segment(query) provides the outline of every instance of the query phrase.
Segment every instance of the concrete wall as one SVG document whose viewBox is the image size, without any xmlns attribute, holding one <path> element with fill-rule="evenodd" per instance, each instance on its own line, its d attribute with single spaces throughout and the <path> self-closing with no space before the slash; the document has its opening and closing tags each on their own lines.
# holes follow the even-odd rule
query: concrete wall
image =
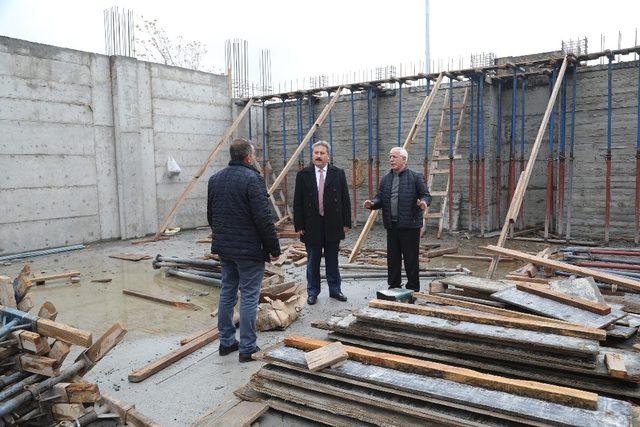
<svg viewBox="0 0 640 427">
<path fill-rule="evenodd" d="M 572 237 L 602 238 L 604 234 L 604 157 L 606 145 L 607 66 L 580 67 L 577 73 L 577 80 Z M 635 150 L 637 123 L 638 68 L 636 62 L 615 64 L 613 68 L 612 177 L 611 238 L 628 238 L 633 234 L 635 173 Z M 510 82 L 504 81 L 502 93 L 500 214 L 496 214 L 496 178 L 497 172 L 496 159 L 498 127 L 498 86 L 496 80 L 484 83 L 484 127 L 486 170 L 485 174 L 486 188 L 485 196 L 486 230 L 498 229 L 508 207 L 507 183 L 512 92 Z M 399 92 L 395 89 L 385 91 L 372 101 L 374 159 L 376 143 L 376 107 L 379 111 L 379 128 L 381 175 L 387 172 L 387 152 L 397 141 Z M 341 97 L 332 112 L 332 128 L 335 164 L 350 173 L 352 168 L 352 127 L 350 94 Z M 543 225 L 549 131 L 544 138 L 525 197 L 525 220 L 527 225 Z M 525 162 L 530 152 L 549 98 L 548 77 L 528 79 L 525 110 Z M 461 229 L 469 228 L 468 156 L 470 133 L 469 104 L 463 121 L 458 152 L 463 158 L 455 163 L 454 192 L 461 192 Z M 363 166 L 364 182 L 357 190 L 358 205 L 368 196 L 367 171 L 368 147 L 367 94 L 356 93 L 354 97 L 356 136 L 356 158 Z M 268 106 L 268 132 L 269 152 L 277 172 L 282 168 L 282 102 Z M 403 88 L 401 142 L 402 144 L 426 95 L 424 87 Z M 297 145 L 296 107 L 294 100 L 286 103 L 285 113 L 287 150 L 289 157 Z M 432 151 L 442 111 L 446 83 L 441 88 L 430 110 L 429 131 L 429 146 Z M 422 171 L 425 146 L 424 125 L 409 150 L 411 168 Z M 516 151 L 516 183 L 519 175 L 520 165 L 521 90 L 517 96 Z M 558 97 L 553 158 L 558 159 L 560 99 Z M 307 100 L 302 102 L 303 123 L 302 136 L 309 129 Z M 329 124 L 327 120 L 317 133 L 317 138 L 329 140 Z M 325 96 L 314 102 L 314 115 L 318 115 L 328 100 Z M 460 103 L 465 85 L 454 87 L 454 104 Z M 567 175 L 569 159 L 569 113 L 567 113 L 566 143 Z M 292 194 L 297 166 L 288 175 L 288 191 Z M 571 72 L 568 72 L 567 111 L 571 109 Z M 358 220 L 361 225 L 369 213 L 358 207 Z M 554 163 L 554 186 L 557 190 L 557 162 Z M 445 111 L 444 126 L 448 130 L 448 111 Z M 304 163 L 309 164 L 309 149 L 305 151 Z M 565 194 L 565 217 L 570 193 Z M 558 219 L 554 208 L 553 232 Z M 448 146 L 448 131 L 442 140 Z M 479 229 L 479 222 L 475 220 L 472 228 Z M 438 167 L 448 167 L 448 162 L 443 162 Z M 477 104 L 477 85 L 474 97 Z M 477 126 L 477 111 L 474 120 Z"/>
<path fill-rule="evenodd" d="M 131 58 L 105 56 L 0 37 L 0 201 L 0 253 L 10 253 L 107 239 L 139 237 L 155 231 L 160 221 L 231 121 L 231 101 L 226 92 L 226 77 L 138 61 Z M 206 181 L 209 175 L 227 160 L 224 149 L 190 194 L 172 224 L 188 228 L 206 224 Z M 167 177 L 165 165 L 169 154 L 182 166 L 182 173 L 176 177 Z"/>
</svg>

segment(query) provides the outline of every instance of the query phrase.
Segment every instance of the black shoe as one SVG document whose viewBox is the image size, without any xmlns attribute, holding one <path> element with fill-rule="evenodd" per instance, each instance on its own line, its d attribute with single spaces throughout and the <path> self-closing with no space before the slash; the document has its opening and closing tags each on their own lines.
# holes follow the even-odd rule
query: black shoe
<svg viewBox="0 0 640 427">
<path fill-rule="evenodd" d="M 221 345 L 219 347 L 219 355 L 221 356 L 225 356 L 229 354 L 238 350 L 239 348 L 239 344 L 237 340 L 234 344 L 228 347 Z"/>
<path fill-rule="evenodd" d="M 317 296 L 308 296 L 307 301 L 307 302 L 309 305 L 313 305 L 316 304 L 317 300 Z"/>
<path fill-rule="evenodd" d="M 343 302 L 347 301 L 347 297 L 341 292 L 329 296 L 332 298 Z"/>
<path fill-rule="evenodd" d="M 252 355 L 260 351 L 261 350 L 257 345 L 251 353 L 239 353 L 239 362 L 242 363 L 250 362 L 256 360 L 252 358 Z"/>
</svg>

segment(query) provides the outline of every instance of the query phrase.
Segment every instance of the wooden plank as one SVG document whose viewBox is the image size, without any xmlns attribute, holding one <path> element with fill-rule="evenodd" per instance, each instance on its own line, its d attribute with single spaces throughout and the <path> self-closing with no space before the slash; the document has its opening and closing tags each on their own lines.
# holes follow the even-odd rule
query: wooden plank
<svg viewBox="0 0 640 427">
<path fill-rule="evenodd" d="M 128 378 L 130 382 L 140 382 L 169 366 L 184 357 L 194 352 L 204 346 L 218 339 L 219 335 L 218 329 L 216 328 L 210 332 L 173 351 L 143 367 L 133 371 L 129 374 Z"/>
<path fill-rule="evenodd" d="M 492 298 L 534 313 L 559 319 L 575 324 L 595 328 L 602 328 L 624 317 L 627 314 L 621 310 L 621 306 L 613 304 L 611 313 L 607 315 L 600 315 L 536 295 L 520 291 L 514 286 L 502 291 L 492 294 Z"/>
<path fill-rule="evenodd" d="M 452 247 L 440 248 L 429 250 L 426 254 L 427 258 L 433 258 L 441 256 L 447 254 L 453 254 L 458 253 L 458 249 L 457 245 Z"/>
<path fill-rule="evenodd" d="M 473 355 L 463 355 L 454 352 L 450 353 L 437 351 L 430 349 L 418 349 L 398 343 L 387 343 L 339 333 L 331 333 L 329 339 L 338 340 L 345 344 L 353 345 L 379 351 L 389 352 L 471 368 L 471 369 L 503 375 L 549 383 L 606 394 L 610 396 L 623 399 L 627 397 L 640 398 L 640 385 L 634 382 L 622 381 L 618 379 L 578 374 L 561 369 L 557 369 L 546 366 L 542 367 L 528 366 L 524 370 L 522 364 L 517 362 L 508 362 L 490 358 L 485 358 Z M 608 376 L 605 366 L 605 374 Z"/>
<path fill-rule="evenodd" d="M 574 297 L 552 290 L 546 286 L 533 283 L 520 282 L 516 284 L 516 288 L 521 291 L 533 294 L 565 304 L 601 315 L 605 315 L 611 313 L 611 307 L 606 304 L 598 303 L 581 298 Z"/>
<path fill-rule="evenodd" d="M 217 327 L 213 327 L 195 333 L 180 340 L 180 345 L 182 346 L 187 344 L 209 333 L 217 331 Z M 234 325 L 238 326 L 239 320 L 239 312 L 234 312 L 233 319 Z M 214 313 L 211 313 L 211 317 L 217 316 L 217 308 Z"/>
<path fill-rule="evenodd" d="M 86 355 L 93 363 L 95 363 L 100 360 L 123 339 L 127 331 L 120 322 L 116 322 L 87 350 Z"/>
<path fill-rule="evenodd" d="M 376 325 L 372 323 L 358 322 L 350 322 L 350 318 L 339 317 L 328 322 L 314 322 L 314 326 L 335 333 L 384 342 L 390 345 L 404 345 L 411 348 L 417 348 L 427 351 L 435 351 L 458 356 L 463 358 L 481 355 L 489 355 L 493 360 L 504 361 L 519 364 L 521 369 L 531 366 L 575 372 L 588 375 L 608 377 L 608 373 L 604 365 L 604 357 L 601 350 L 595 358 L 591 359 L 541 351 L 532 347 L 518 347 L 508 344 L 491 342 L 487 340 L 478 340 L 473 337 L 455 336 L 446 336 L 415 331 L 407 328 L 401 330 L 389 328 L 384 325 Z M 626 358 L 637 367 L 637 357 Z M 602 362 L 600 367 L 600 358 Z"/>
<path fill-rule="evenodd" d="M 589 409 L 597 409 L 598 403 L 598 395 L 594 393 L 530 381 L 516 380 L 478 372 L 473 370 L 386 353 L 372 351 L 350 346 L 344 346 L 350 359 L 362 363 L 429 376 L 434 376 L 459 383 L 481 387 L 534 398 L 566 405 Z M 285 345 L 307 351 L 314 350 L 327 344 L 327 342 L 299 336 L 289 336 L 284 339 Z"/>
<path fill-rule="evenodd" d="M 605 361 L 609 374 L 614 377 L 619 378 L 627 378 L 627 371 L 624 362 L 621 357 L 619 353 L 607 353 L 605 357 Z"/>
<path fill-rule="evenodd" d="M 159 427 L 161 426 L 135 409 L 135 405 L 132 405 L 108 395 L 107 396 L 103 391 L 102 396 L 103 401 L 107 403 L 107 405 L 110 409 L 118 414 L 122 423 L 128 426 L 135 427 Z"/>
<path fill-rule="evenodd" d="M 528 185 L 549 120 L 553 111 L 557 96 L 563 81 L 569 60 L 569 56 L 565 56 L 559 71 L 539 128 L 525 168 L 520 174 L 513 196 L 502 227 L 500 235 L 496 244 L 497 247 L 504 247 L 507 235 L 510 227 L 516 220 L 521 208 L 525 192 Z M 487 278 L 492 278 L 495 273 L 499 260 L 499 256 L 495 256 L 487 272 Z"/>
<path fill-rule="evenodd" d="M 41 307 L 38 313 L 38 317 L 40 318 L 47 319 L 53 321 L 56 319 L 58 313 L 56 308 L 53 303 L 49 301 L 45 301 Z"/>
<path fill-rule="evenodd" d="M 60 340 L 56 340 L 51 347 L 51 349 L 47 355 L 47 357 L 51 358 L 56 360 L 58 366 L 61 366 L 63 362 L 69 353 L 70 351 L 70 345 Z"/>
<path fill-rule="evenodd" d="M 32 293 L 30 292 L 29 292 L 21 298 L 21 299 L 17 305 L 18 310 L 25 312 L 29 312 L 33 307 L 33 302 L 31 297 Z"/>
<path fill-rule="evenodd" d="M 60 374 L 58 365 L 56 360 L 48 357 L 26 354 L 22 354 L 17 357 L 18 366 L 21 370 L 46 376 L 50 377 L 54 377 Z"/>
<path fill-rule="evenodd" d="M 407 150 L 410 145 L 413 141 L 418 130 L 424 120 L 427 113 L 428 112 L 437 93 L 444 77 L 444 73 L 440 73 L 437 78 L 436 81 L 429 94 L 425 99 L 407 136 L 403 145 L 403 149 Z M 372 210 L 365 224 L 361 233 L 356 242 L 348 259 L 348 263 L 353 263 L 360 250 L 362 244 L 366 238 L 378 215 L 378 210 Z"/>
<path fill-rule="evenodd" d="M 38 355 L 42 355 L 48 353 L 50 349 L 47 339 L 36 333 L 31 331 L 24 330 L 16 333 L 19 348 L 20 348 L 30 353 Z"/>
<path fill-rule="evenodd" d="M 67 272 L 59 273 L 55 274 L 38 276 L 31 279 L 34 284 L 38 285 L 43 285 L 47 282 L 65 278 L 75 277 L 80 275 L 80 271 L 69 271 Z"/>
<path fill-rule="evenodd" d="M 273 364 L 269 364 L 259 370 L 250 383 L 250 388 L 259 383 L 261 387 L 276 383 L 284 384 L 293 388 L 290 392 L 298 396 L 300 389 L 313 393 L 319 393 L 324 397 L 329 396 L 343 402 L 347 408 L 351 401 L 365 405 L 364 419 L 372 423 L 372 413 L 368 408 L 378 408 L 393 411 L 391 422 L 380 420 L 382 425 L 403 425 L 414 420 L 400 418 L 404 415 L 418 418 L 418 425 L 444 425 L 485 427 L 490 426 L 504 426 L 501 422 L 489 416 L 477 414 L 453 407 L 449 407 L 429 402 L 411 399 L 409 393 L 400 395 L 383 391 L 373 387 L 369 384 L 353 380 L 347 382 L 338 377 L 313 374 Z M 269 379 L 269 383 L 263 381 Z"/>
<path fill-rule="evenodd" d="M 509 287 L 510 285 L 506 283 L 489 279 L 461 274 L 461 275 L 450 276 L 437 279 L 444 284 L 459 287 L 459 288 L 471 290 L 485 294 L 491 294 Z"/>
<path fill-rule="evenodd" d="M 329 113 L 339 99 L 340 95 L 343 90 L 343 86 L 339 86 L 336 90 L 330 102 L 327 103 L 309 130 L 287 162 L 280 173 L 273 182 L 271 186 L 268 190 L 268 194 L 271 195 L 277 190 L 293 165 L 296 162 L 299 155 L 309 142 L 316 131 L 324 122 Z"/>
<path fill-rule="evenodd" d="M 146 260 L 153 259 L 153 257 L 149 255 L 144 254 L 132 253 L 115 253 L 117 254 L 113 254 L 109 255 L 109 258 L 119 259 L 123 260 L 134 261 Z"/>
<path fill-rule="evenodd" d="M 370 307 L 366 307 L 356 311 L 354 315 L 358 321 L 372 323 L 378 325 L 386 325 L 395 329 L 407 329 L 427 334 L 434 334 L 499 343 L 556 354 L 571 355 L 585 359 L 592 358 L 598 354 L 599 346 L 598 341 L 582 338 L 553 334 L 544 332 L 509 328 L 505 326 L 482 324 L 465 321 L 453 321 L 437 317 L 390 311 Z"/>
<path fill-rule="evenodd" d="M 566 324 L 567 322 L 552 318 L 534 315 L 487 305 L 479 303 L 472 302 L 441 296 L 422 294 L 424 293 L 414 292 L 414 298 L 437 304 L 455 306 L 471 309 L 482 312 L 490 313 L 507 317 L 519 318 L 520 319 L 540 321 L 562 324 Z"/>
<path fill-rule="evenodd" d="M 546 333 L 604 341 L 607 336 L 606 332 L 600 329 L 592 328 L 586 328 L 581 326 L 568 324 L 560 324 L 549 322 L 543 322 L 538 320 L 520 319 L 498 315 L 485 313 L 471 313 L 467 311 L 455 310 L 443 308 L 425 306 L 374 299 L 370 301 L 368 305 L 375 308 L 442 318 L 447 319 L 483 324 L 503 326 L 503 327 L 545 332 Z"/>
<path fill-rule="evenodd" d="M 225 132 L 209 154 L 203 164 L 197 170 L 192 178 L 176 200 L 173 206 L 166 214 L 152 239 L 149 241 L 157 241 L 168 226 L 177 209 L 184 200 L 199 178 L 205 173 L 206 169 L 222 147 L 226 140 L 232 137 L 233 133 L 244 117 L 250 110 L 251 106 L 255 103 L 252 97 L 247 103 L 228 129 Z"/>
<path fill-rule="evenodd" d="M 359 421 L 369 425 L 384 426 L 420 427 L 431 424 L 423 418 L 419 418 L 404 414 L 391 402 L 385 406 L 374 405 L 370 402 L 362 403 L 355 400 L 351 394 L 340 390 L 335 394 L 325 393 L 315 390 L 276 381 L 260 376 L 256 376 L 251 380 L 250 387 L 259 392 L 273 397 L 305 406 L 316 412 L 322 412 L 347 416 L 353 419 L 349 426 Z"/>
<path fill-rule="evenodd" d="M 13 282 L 11 278 L 7 276 L 0 276 L 0 304 L 9 307 L 17 308 L 17 304 L 15 298 L 15 294 L 13 286 Z"/>
<path fill-rule="evenodd" d="M 230 407 L 224 404 L 217 408 L 204 419 L 199 420 L 192 424 L 192 427 L 248 427 L 265 413 L 269 409 L 269 405 L 263 402 L 259 402 L 245 401 L 234 398 L 233 403 Z"/>
<path fill-rule="evenodd" d="M 597 280 L 606 283 L 622 286 L 630 290 L 640 291 L 640 281 L 635 280 L 628 278 L 611 274 L 601 271 L 578 266 L 560 261 L 541 257 L 514 250 L 504 248 L 492 245 L 488 245 L 486 249 L 496 254 L 505 255 L 547 267 L 586 277 L 592 277 Z"/>
<path fill-rule="evenodd" d="M 306 353 L 305 358 L 309 370 L 313 372 L 318 371 L 325 368 L 342 362 L 348 359 L 348 355 L 341 343 L 337 342 L 333 342 L 317 349 Z"/>
<path fill-rule="evenodd" d="M 175 307 L 183 309 L 188 309 L 197 311 L 202 309 L 201 307 L 193 303 L 171 300 L 147 294 L 140 292 L 127 289 L 123 289 L 122 292 L 123 294 L 133 296 L 152 301 Z"/>
<path fill-rule="evenodd" d="M 524 282 L 544 284 L 548 284 L 551 280 L 558 279 L 558 277 L 552 278 L 533 277 L 514 275 L 516 274 L 507 274 L 504 279 L 513 282 Z"/>
<path fill-rule="evenodd" d="M 69 326 L 65 324 L 42 318 L 39 318 L 36 322 L 36 332 L 40 334 L 67 342 L 73 344 L 84 347 L 89 347 L 92 343 L 92 335 L 90 332 Z"/>
<path fill-rule="evenodd" d="M 21 271 L 16 278 L 16 285 L 15 290 L 17 294 L 21 297 L 25 295 L 31 287 L 33 285 L 29 277 L 31 274 L 30 267 L 30 263 L 25 263 Z"/>
</svg>

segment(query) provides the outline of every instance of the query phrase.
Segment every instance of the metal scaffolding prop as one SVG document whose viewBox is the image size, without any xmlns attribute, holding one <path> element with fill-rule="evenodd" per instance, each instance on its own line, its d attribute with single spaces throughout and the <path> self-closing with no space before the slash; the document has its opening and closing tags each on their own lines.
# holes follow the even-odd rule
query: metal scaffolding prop
<svg viewBox="0 0 640 427">
<path fill-rule="evenodd" d="M 444 73 L 440 73 L 437 78 L 435 83 L 431 91 L 424 101 L 402 147 L 406 150 L 412 142 L 433 102 L 444 77 Z M 360 247 L 366 238 L 371 228 L 377 217 L 378 211 L 376 210 L 372 210 L 367 220 L 359 237 L 356 242 L 348 260 L 351 264 L 359 253 Z"/>
<path fill-rule="evenodd" d="M 243 109 L 212 150 L 203 164 L 198 169 L 193 177 L 182 192 L 170 210 L 165 216 L 162 222 L 154 236 L 146 241 L 157 241 L 167 227 L 181 203 L 182 203 L 197 181 L 204 173 L 211 162 L 215 157 L 226 140 L 229 139 L 244 117 L 249 111 L 254 103 L 254 99 L 249 99 L 249 100 Z M 142 243 L 145 241 L 138 241 L 135 243 Z"/>
<path fill-rule="evenodd" d="M 533 166 L 536 160 L 542 141 L 545 132 L 554 108 L 556 99 L 562 83 L 569 59 L 569 56 L 565 56 L 559 71 L 546 109 L 525 169 L 520 175 L 514 194 L 504 221 L 503 226 L 497 244 L 498 247 L 504 247 L 508 231 L 510 227 L 516 220 L 521 207 L 524 194 L 533 170 Z M 499 261 L 499 256 L 494 256 L 488 270 L 487 277 L 492 279 Z"/>
</svg>

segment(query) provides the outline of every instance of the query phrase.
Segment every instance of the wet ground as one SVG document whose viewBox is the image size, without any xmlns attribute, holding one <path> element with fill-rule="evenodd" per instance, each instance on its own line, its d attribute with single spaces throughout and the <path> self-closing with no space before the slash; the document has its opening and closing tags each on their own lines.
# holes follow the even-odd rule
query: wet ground
<svg viewBox="0 0 640 427">
<path fill-rule="evenodd" d="M 135 262 L 109 258 L 110 254 L 128 252 L 155 255 L 159 253 L 167 256 L 190 257 L 200 256 L 209 251 L 209 245 L 195 243 L 209 234 L 208 228 L 183 232 L 166 241 L 137 245 L 121 241 L 89 245 L 85 250 L 31 258 L 31 268 L 34 275 L 49 274 L 72 270 L 81 272 L 80 282 L 72 283 L 64 279 L 33 287 L 34 314 L 45 300 L 52 301 L 59 313 L 57 320 L 90 331 L 97 337 L 113 323 L 120 321 L 128 331 L 124 340 L 85 377 L 96 382 L 105 393 L 134 404 L 140 411 L 165 426 L 186 426 L 208 409 L 229 398 L 234 390 L 247 382 L 252 373 L 259 369 L 261 363 L 238 364 L 237 354 L 221 357 L 217 354 L 218 342 L 205 347 L 140 383 L 129 383 L 127 377 L 130 372 L 179 347 L 179 340 L 195 332 L 216 326 L 216 320 L 210 315 L 217 307 L 219 293 L 217 288 L 166 276 L 161 270 L 153 270 L 150 260 Z M 260 333 L 257 344 L 264 348 L 275 344 L 289 333 L 324 338 L 327 334 L 310 326 L 311 320 L 326 319 L 332 312 L 362 307 L 374 296 L 376 290 L 386 288 L 386 280 L 344 280 L 342 290 L 350 301 L 343 303 L 329 299 L 325 285 L 316 305 L 304 309 L 299 319 L 285 331 Z M 483 251 L 479 246 L 496 243 L 496 238 L 460 238 L 456 235 L 445 236 L 439 242 L 442 246 L 459 245 L 459 254 L 475 254 Z M 195 311 L 168 306 L 122 294 L 124 288 L 170 299 L 194 303 L 202 309 Z M 471 270 L 476 275 L 484 275 L 489 262 L 440 258 L 430 261 L 432 267 L 454 267 L 459 264 Z M 380 225 L 372 229 L 365 247 L 385 248 L 385 233 Z M 15 260 L 10 265 L 0 265 L 0 274 L 15 277 L 24 263 Z M 524 242 L 509 242 L 509 248 L 537 252 L 544 244 Z M 305 267 L 285 266 L 288 277 L 303 280 Z M 496 277 L 500 277 L 523 263 L 501 262 Z M 360 233 L 359 229 L 350 231 L 343 245 L 351 247 Z M 282 424 L 283 418 L 273 414 L 260 424 Z M 95 283 L 90 280 L 111 278 L 110 283 Z M 428 233 L 423 243 L 436 242 Z M 293 241 L 282 239 L 283 246 Z M 427 283 L 423 281 L 420 289 L 425 290 Z M 342 256 L 340 262 L 347 262 Z"/>
</svg>

